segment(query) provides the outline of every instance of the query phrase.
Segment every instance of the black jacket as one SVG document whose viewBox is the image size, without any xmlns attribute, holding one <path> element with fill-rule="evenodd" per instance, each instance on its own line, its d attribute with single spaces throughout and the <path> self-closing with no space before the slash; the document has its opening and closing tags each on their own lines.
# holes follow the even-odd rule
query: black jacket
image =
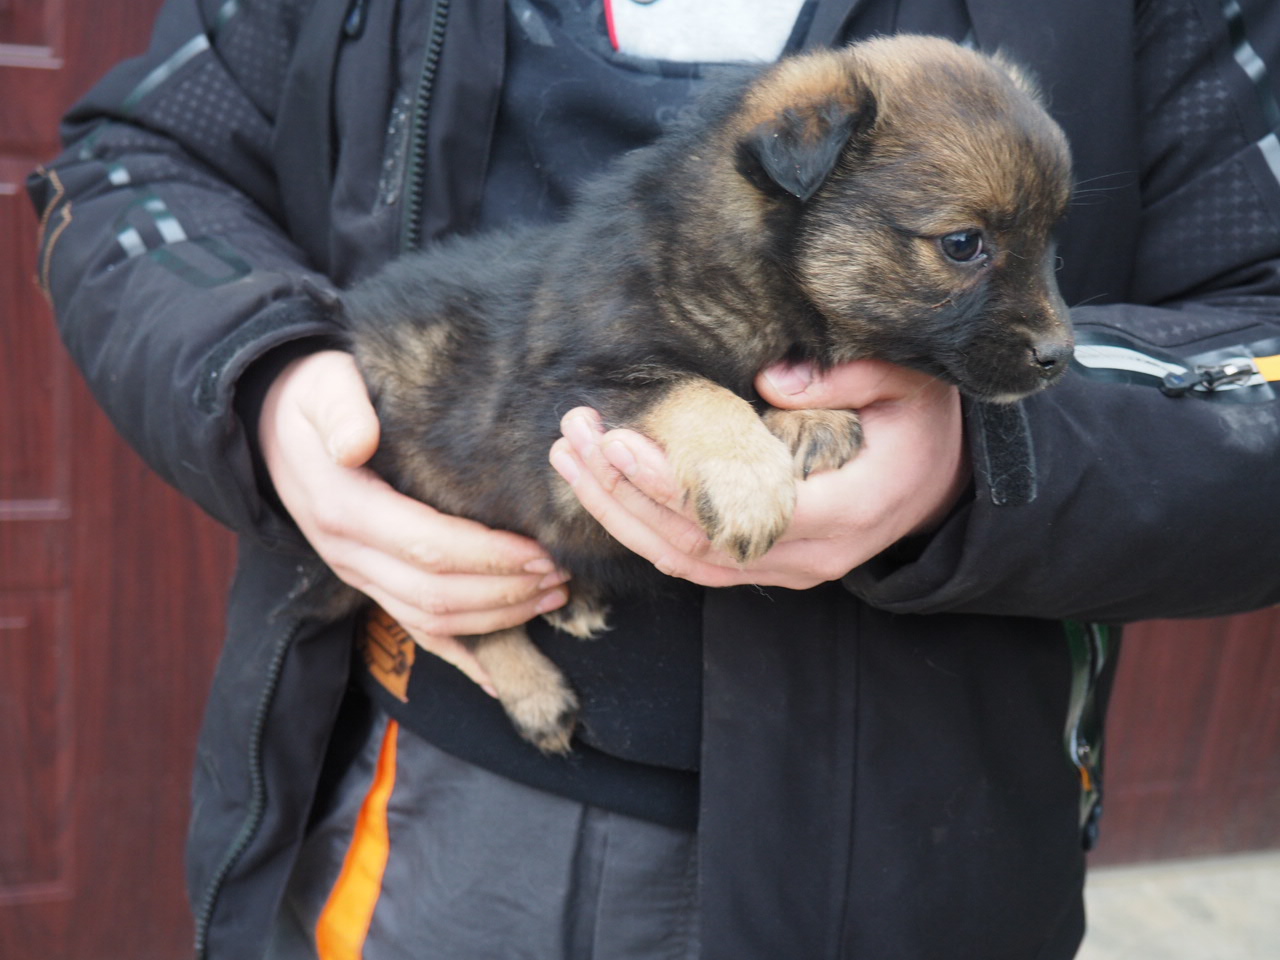
<svg viewBox="0 0 1280 960">
<path fill-rule="evenodd" d="M 1247 402 L 1166 396 L 1149 385 L 1073 372 L 1062 385 L 1010 409 L 971 405 L 967 412 L 976 489 L 939 531 L 812 591 L 712 590 L 705 600 L 700 850 L 706 958 L 1068 958 L 1081 937 L 1080 778 L 1062 748 L 1074 673 L 1059 618 L 1104 621 L 1224 614 L 1280 600 L 1280 539 L 1280 419 L 1269 387 L 1252 388 Z M 263 384 L 288 351 L 321 343 L 330 331 L 300 285 L 349 282 L 403 248 L 474 224 L 503 76 L 503 3 L 169 0 L 148 55 L 117 67 L 67 118 L 67 152 L 31 181 L 43 219 L 41 271 L 68 346 L 117 427 L 165 478 L 242 536 L 226 639 L 198 753 L 188 873 L 202 957 L 259 958 L 311 808 L 349 672 L 351 626 L 306 620 L 297 601 L 319 566 L 260 482 L 247 429 Z M 965 11 L 974 42 L 1032 65 L 1072 142 L 1080 191 L 1061 236 L 1062 286 L 1082 335 L 1119 335 L 1179 355 L 1280 337 L 1280 164 L 1273 76 L 1244 70 L 1251 53 L 1280 64 L 1280 12 L 1262 0 L 1090 0 L 1067 4 L 1003 0 L 936 3 Z M 809 40 L 819 44 L 914 23 L 930 2 L 819 2 Z M 389 119 L 401 90 L 413 96 L 405 176 L 383 170 Z"/>
</svg>

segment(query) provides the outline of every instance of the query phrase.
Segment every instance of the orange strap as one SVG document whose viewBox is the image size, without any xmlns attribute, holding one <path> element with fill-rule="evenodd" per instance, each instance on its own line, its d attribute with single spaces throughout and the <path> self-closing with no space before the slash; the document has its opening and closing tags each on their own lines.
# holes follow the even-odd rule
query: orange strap
<svg viewBox="0 0 1280 960">
<path fill-rule="evenodd" d="M 1265 380 L 1271 382 L 1280 381 L 1280 355 L 1275 355 L 1264 357 L 1256 357 L 1252 360 Z"/>
<path fill-rule="evenodd" d="M 383 877 L 389 856 L 389 834 L 387 820 L 387 808 L 395 780 L 398 724 L 393 720 L 388 722 L 373 780 L 361 808 L 342 869 L 316 924 L 316 946 L 320 960 L 360 960 L 381 889 Z"/>
</svg>

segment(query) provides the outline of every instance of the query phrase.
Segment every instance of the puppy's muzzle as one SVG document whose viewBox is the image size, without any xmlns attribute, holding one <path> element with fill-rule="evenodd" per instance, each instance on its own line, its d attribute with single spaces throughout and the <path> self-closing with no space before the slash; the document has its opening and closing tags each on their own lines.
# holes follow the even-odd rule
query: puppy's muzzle
<svg viewBox="0 0 1280 960">
<path fill-rule="evenodd" d="M 1074 345 L 1071 339 L 1044 339 L 1033 343 L 1029 350 L 1030 360 L 1038 369 L 1040 378 L 1047 384 L 1054 382 L 1064 373 L 1074 353 Z"/>
</svg>

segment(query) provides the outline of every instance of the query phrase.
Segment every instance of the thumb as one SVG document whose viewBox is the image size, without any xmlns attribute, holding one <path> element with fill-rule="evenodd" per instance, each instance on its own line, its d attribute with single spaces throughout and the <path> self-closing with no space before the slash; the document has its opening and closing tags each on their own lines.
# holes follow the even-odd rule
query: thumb
<svg viewBox="0 0 1280 960">
<path fill-rule="evenodd" d="M 316 364 L 310 372 L 313 377 L 310 388 L 300 402 L 303 414 L 310 421 L 329 454 L 338 465 L 349 467 L 361 466 L 373 456 L 380 438 L 380 425 L 366 386 L 352 356 L 343 352 L 325 352 L 322 363 Z"/>
<path fill-rule="evenodd" d="M 877 402 L 901 400 L 918 392 L 933 380 L 927 375 L 879 360 L 857 360 L 820 371 L 810 362 L 776 364 L 764 369 L 756 380 L 756 389 L 767 403 L 782 409 L 860 409 Z"/>
<path fill-rule="evenodd" d="M 809 391 L 815 386 L 816 368 L 812 362 L 806 361 L 792 363 L 783 361 L 765 368 L 757 378 L 756 386 L 763 399 L 774 407 L 793 408 L 816 406 Z"/>
</svg>

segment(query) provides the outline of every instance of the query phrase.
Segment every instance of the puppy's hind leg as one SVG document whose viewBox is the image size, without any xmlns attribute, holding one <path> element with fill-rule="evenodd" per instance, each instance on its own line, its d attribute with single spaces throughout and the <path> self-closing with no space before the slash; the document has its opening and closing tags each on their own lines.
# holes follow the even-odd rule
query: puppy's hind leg
<svg viewBox="0 0 1280 960">
<path fill-rule="evenodd" d="M 855 411 L 815 409 L 789 410 L 769 408 L 761 417 L 770 431 L 792 451 L 795 474 L 803 479 L 815 472 L 838 469 L 858 454 L 862 443 L 862 430 L 859 416 Z"/>
<path fill-rule="evenodd" d="M 567 754 L 579 709 L 578 699 L 560 671 L 530 640 L 523 626 L 484 635 L 465 638 L 480 664 L 488 672 L 501 703 L 520 735 L 546 754 Z"/>
</svg>

